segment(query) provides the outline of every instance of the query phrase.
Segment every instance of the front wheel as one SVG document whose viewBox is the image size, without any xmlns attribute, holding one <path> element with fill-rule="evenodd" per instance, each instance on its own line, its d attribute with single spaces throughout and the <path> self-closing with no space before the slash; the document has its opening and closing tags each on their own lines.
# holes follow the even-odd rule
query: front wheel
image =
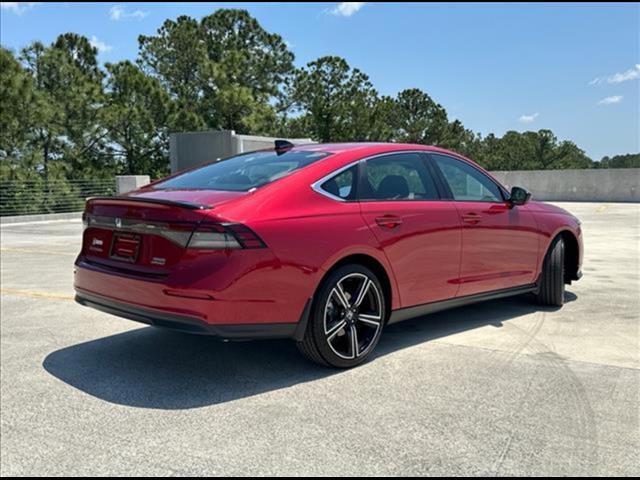
<svg viewBox="0 0 640 480">
<path fill-rule="evenodd" d="M 539 304 L 545 306 L 553 306 L 558 307 L 563 306 L 565 289 L 564 276 L 564 242 L 562 238 L 558 236 L 552 243 L 544 260 L 542 270 L 538 292 L 536 296 Z"/>
<path fill-rule="evenodd" d="M 386 304 L 381 283 L 372 271 L 362 265 L 350 264 L 341 267 L 332 272 L 323 282 L 316 293 L 309 322 L 302 341 L 298 343 L 298 348 L 306 357 L 319 364 L 342 368 L 349 368 L 364 362 L 371 354 L 380 339 L 385 320 Z"/>
</svg>

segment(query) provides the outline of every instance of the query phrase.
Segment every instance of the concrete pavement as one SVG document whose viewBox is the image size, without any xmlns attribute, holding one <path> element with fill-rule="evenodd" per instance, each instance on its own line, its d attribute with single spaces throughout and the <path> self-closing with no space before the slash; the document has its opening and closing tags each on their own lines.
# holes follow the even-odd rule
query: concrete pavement
<svg viewBox="0 0 640 480">
<path fill-rule="evenodd" d="M 185 475 L 639 475 L 640 339 L 640 204 L 560 204 L 583 220 L 586 250 L 583 279 L 568 288 L 566 305 L 560 310 L 538 308 L 527 296 L 474 305 L 397 324 L 385 330 L 373 361 L 350 371 L 328 370 L 304 361 L 290 341 L 272 341 L 226 344 L 210 338 L 161 331 L 78 306 L 72 300 L 72 265 L 80 243 L 80 221 L 1 226 L 0 408 L 0 474 L 5 475 Z"/>
</svg>

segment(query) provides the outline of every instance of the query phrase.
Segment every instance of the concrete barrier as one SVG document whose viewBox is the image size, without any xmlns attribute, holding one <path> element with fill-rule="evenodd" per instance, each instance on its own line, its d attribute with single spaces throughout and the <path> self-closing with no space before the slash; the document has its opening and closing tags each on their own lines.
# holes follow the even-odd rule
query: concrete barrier
<svg viewBox="0 0 640 480">
<path fill-rule="evenodd" d="M 141 187 L 150 183 L 150 175 L 125 175 L 123 176 L 116 176 L 116 192 L 120 195 L 137 189 Z"/>
<path fill-rule="evenodd" d="M 0 217 L 0 226 L 8 225 L 12 225 L 24 223 L 43 222 L 68 221 L 71 220 L 81 220 L 82 216 L 82 212 L 69 212 L 65 213 L 41 214 L 36 214 Z"/>
<path fill-rule="evenodd" d="M 248 152 L 255 150 L 273 147 L 275 138 L 271 137 L 237 134 L 232 130 L 174 133 L 170 135 L 170 160 L 171 174 L 186 169 L 241 153 Z M 302 144 L 313 143 L 312 139 L 287 139 L 295 144 Z"/>
<path fill-rule="evenodd" d="M 640 202 L 640 169 L 636 168 L 626 169 L 594 169 L 572 170 L 542 170 L 520 171 L 492 171 L 492 175 L 506 186 L 520 186 L 530 191 L 535 199 L 546 201 L 625 202 Z"/>
</svg>

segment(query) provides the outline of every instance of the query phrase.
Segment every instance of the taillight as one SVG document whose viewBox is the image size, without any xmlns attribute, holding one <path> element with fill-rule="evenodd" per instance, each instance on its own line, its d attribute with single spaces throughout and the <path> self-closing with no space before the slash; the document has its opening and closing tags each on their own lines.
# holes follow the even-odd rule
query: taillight
<svg viewBox="0 0 640 480">
<path fill-rule="evenodd" d="M 224 226 L 215 224 L 214 224 L 200 226 L 194 231 L 188 244 L 188 248 L 203 249 L 237 249 L 242 248 L 241 246 L 232 234 L 226 230 Z"/>
<path fill-rule="evenodd" d="M 220 223 L 203 223 L 194 229 L 194 223 L 176 223 L 149 221 L 132 219 L 90 215 L 85 213 L 83 217 L 83 228 L 102 228 L 111 230 L 161 236 L 184 248 L 213 250 L 220 249 L 254 249 L 267 247 L 263 241 L 249 228 L 243 224 Z"/>
<path fill-rule="evenodd" d="M 242 248 L 249 249 L 266 248 L 266 246 L 262 240 L 258 235 L 245 225 L 239 224 L 230 224 L 225 227 L 232 231 L 237 240 L 242 246 Z"/>
<path fill-rule="evenodd" d="M 177 244 L 183 247 L 187 246 L 193 230 L 193 226 L 189 224 L 166 224 L 160 225 L 154 228 L 147 228 L 146 233 L 160 235 Z"/>
<path fill-rule="evenodd" d="M 265 248 L 265 244 L 252 230 L 245 226 L 240 224 L 201 224 L 193 233 L 188 244 L 188 248 L 199 249 L 248 249 Z"/>
</svg>

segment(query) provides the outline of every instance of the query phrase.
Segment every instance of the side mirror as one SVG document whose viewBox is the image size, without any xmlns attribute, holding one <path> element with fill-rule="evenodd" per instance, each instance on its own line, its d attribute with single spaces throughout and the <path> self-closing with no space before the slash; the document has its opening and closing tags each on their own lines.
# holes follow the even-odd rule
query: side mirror
<svg viewBox="0 0 640 480">
<path fill-rule="evenodd" d="M 525 205 L 531 198 L 531 193 L 523 188 L 515 186 L 511 190 L 510 197 L 508 201 L 513 206 L 521 205 Z"/>
</svg>

